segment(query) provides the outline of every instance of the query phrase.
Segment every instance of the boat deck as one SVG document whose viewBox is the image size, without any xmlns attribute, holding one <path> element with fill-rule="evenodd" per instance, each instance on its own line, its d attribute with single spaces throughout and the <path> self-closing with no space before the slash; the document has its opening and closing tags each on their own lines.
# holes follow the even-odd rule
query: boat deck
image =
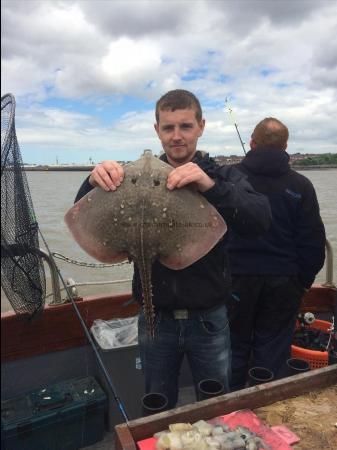
<svg viewBox="0 0 337 450">
<path fill-rule="evenodd" d="M 19 396 L 36 389 L 74 378 L 93 376 L 100 382 L 104 381 L 101 375 L 93 349 L 88 343 L 71 304 L 47 306 L 39 319 L 32 326 L 13 313 L 1 314 L 1 336 L 2 376 L 6 381 L 2 386 L 2 400 Z M 106 431 L 103 439 L 94 445 L 85 447 L 86 450 L 136 450 L 136 441 L 152 436 L 156 431 L 165 430 L 170 422 L 194 422 L 201 419 L 205 420 L 234 411 L 247 408 L 253 410 L 302 394 L 304 390 L 310 391 L 335 385 L 337 392 L 337 364 L 323 369 L 310 371 L 300 380 L 295 377 L 291 380 L 278 380 L 258 389 L 250 388 L 202 402 L 195 402 L 193 388 L 184 380 L 180 401 L 178 407 L 170 411 L 139 419 L 129 421 L 128 426 L 122 423 L 116 427 L 117 434 L 113 431 Z M 139 306 L 130 302 L 131 294 L 116 296 L 95 296 L 77 300 L 76 304 L 89 330 L 97 318 L 103 320 L 135 316 Z M 320 319 L 330 319 L 335 306 L 336 287 L 313 286 L 303 299 L 301 310 L 314 312 Z M 123 384 L 127 372 L 129 377 L 132 372 L 123 369 L 121 364 L 124 353 L 127 361 L 131 360 L 135 373 L 137 368 L 130 357 L 126 358 L 128 351 L 119 353 L 114 350 L 101 353 L 101 358 L 108 360 L 106 365 L 109 373 L 121 397 L 120 377 Z M 109 405 L 109 417 L 120 423 L 123 419 L 117 417 L 118 410 L 111 398 Z M 337 441 L 337 429 L 333 428 L 337 420 L 336 406 L 330 413 L 332 427 Z M 141 397 L 132 390 L 132 400 Z M 108 429 L 113 430 L 115 423 L 111 420 Z M 314 412 L 314 407 L 303 407 L 308 411 Z M 286 415 L 291 416 L 292 406 Z M 130 417 L 140 417 L 133 415 L 128 411 Z M 276 415 L 269 412 L 269 418 Z M 134 388 L 136 378 L 132 378 Z M 333 407 L 331 403 L 325 407 Z M 124 446 L 124 439 L 128 440 Z M 328 445 L 322 447 L 329 449 Z"/>
<path fill-rule="evenodd" d="M 93 445 L 82 448 L 82 450 L 114 450 L 116 449 L 115 440 L 115 433 L 113 432 L 106 432 L 103 440 Z"/>
</svg>

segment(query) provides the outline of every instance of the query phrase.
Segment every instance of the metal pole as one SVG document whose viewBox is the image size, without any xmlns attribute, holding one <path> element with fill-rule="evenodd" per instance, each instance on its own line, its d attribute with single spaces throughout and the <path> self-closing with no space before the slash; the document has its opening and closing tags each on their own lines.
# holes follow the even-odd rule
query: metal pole
<svg viewBox="0 0 337 450">
<path fill-rule="evenodd" d="M 229 105 L 228 100 L 226 97 L 225 104 L 225 108 L 229 109 L 228 110 L 228 112 L 232 120 L 238 135 L 240 142 L 241 145 L 245 155 L 246 155 L 246 149 L 245 151 L 244 143 L 242 139 L 239 131 L 238 126 L 233 117 L 233 112 L 231 107 Z"/>
<path fill-rule="evenodd" d="M 238 127 L 236 123 L 234 123 L 239 139 L 245 155 L 246 155 L 246 151 L 244 146 L 244 142 L 242 141 L 241 136 L 239 132 Z"/>
<path fill-rule="evenodd" d="M 333 276 L 333 250 L 330 242 L 326 239 L 325 247 L 326 251 L 326 279 L 324 283 L 322 285 L 326 287 L 336 287 L 336 284 L 334 283 Z"/>
</svg>

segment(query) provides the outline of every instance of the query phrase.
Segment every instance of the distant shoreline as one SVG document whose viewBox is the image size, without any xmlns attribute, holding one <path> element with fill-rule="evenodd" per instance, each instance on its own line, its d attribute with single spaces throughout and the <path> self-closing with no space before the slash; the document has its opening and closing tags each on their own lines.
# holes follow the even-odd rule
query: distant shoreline
<svg viewBox="0 0 337 450">
<path fill-rule="evenodd" d="M 23 166 L 24 171 L 92 171 L 95 166 L 96 165 L 37 165 L 35 166 Z"/>
<path fill-rule="evenodd" d="M 323 170 L 336 169 L 337 167 L 337 165 L 333 164 L 331 165 L 312 165 L 308 166 L 292 165 L 291 167 L 292 169 L 297 171 L 306 170 Z"/>
<path fill-rule="evenodd" d="M 30 166 L 23 166 L 24 171 L 84 171 L 91 172 L 96 165 L 42 165 Z M 336 169 L 337 165 L 314 165 L 306 166 L 292 165 L 291 168 L 296 171 L 313 170 L 323 170 Z"/>
</svg>

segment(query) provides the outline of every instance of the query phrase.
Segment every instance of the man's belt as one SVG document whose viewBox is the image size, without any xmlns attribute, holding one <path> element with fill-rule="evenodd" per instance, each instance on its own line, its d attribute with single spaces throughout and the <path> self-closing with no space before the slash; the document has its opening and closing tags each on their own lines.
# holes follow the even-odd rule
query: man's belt
<svg viewBox="0 0 337 450">
<path fill-rule="evenodd" d="M 183 320 L 192 319 L 198 317 L 199 317 L 204 314 L 218 309 L 224 305 L 224 303 L 221 303 L 211 308 L 201 309 L 185 309 L 163 310 L 159 310 L 158 312 L 162 314 L 165 317 L 167 317 L 171 319 L 179 320 Z"/>
</svg>

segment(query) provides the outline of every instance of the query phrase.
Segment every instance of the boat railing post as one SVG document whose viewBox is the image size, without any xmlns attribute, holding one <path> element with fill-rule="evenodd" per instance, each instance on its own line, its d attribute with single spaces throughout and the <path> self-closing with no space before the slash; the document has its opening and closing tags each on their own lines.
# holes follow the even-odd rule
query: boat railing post
<svg viewBox="0 0 337 450">
<path fill-rule="evenodd" d="M 336 287 L 336 286 L 333 280 L 333 250 L 331 245 L 329 241 L 326 239 L 325 247 L 326 253 L 326 280 L 322 285 L 326 287 Z"/>
<path fill-rule="evenodd" d="M 48 266 L 50 271 L 51 276 L 51 280 L 53 300 L 48 304 L 50 305 L 55 305 L 63 303 L 61 296 L 60 284 L 59 281 L 58 274 L 54 260 L 52 259 L 48 253 L 40 248 L 38 249 L 34 249 L 34 253 L 35 252 L 44 259 Z"/>
</svg>

